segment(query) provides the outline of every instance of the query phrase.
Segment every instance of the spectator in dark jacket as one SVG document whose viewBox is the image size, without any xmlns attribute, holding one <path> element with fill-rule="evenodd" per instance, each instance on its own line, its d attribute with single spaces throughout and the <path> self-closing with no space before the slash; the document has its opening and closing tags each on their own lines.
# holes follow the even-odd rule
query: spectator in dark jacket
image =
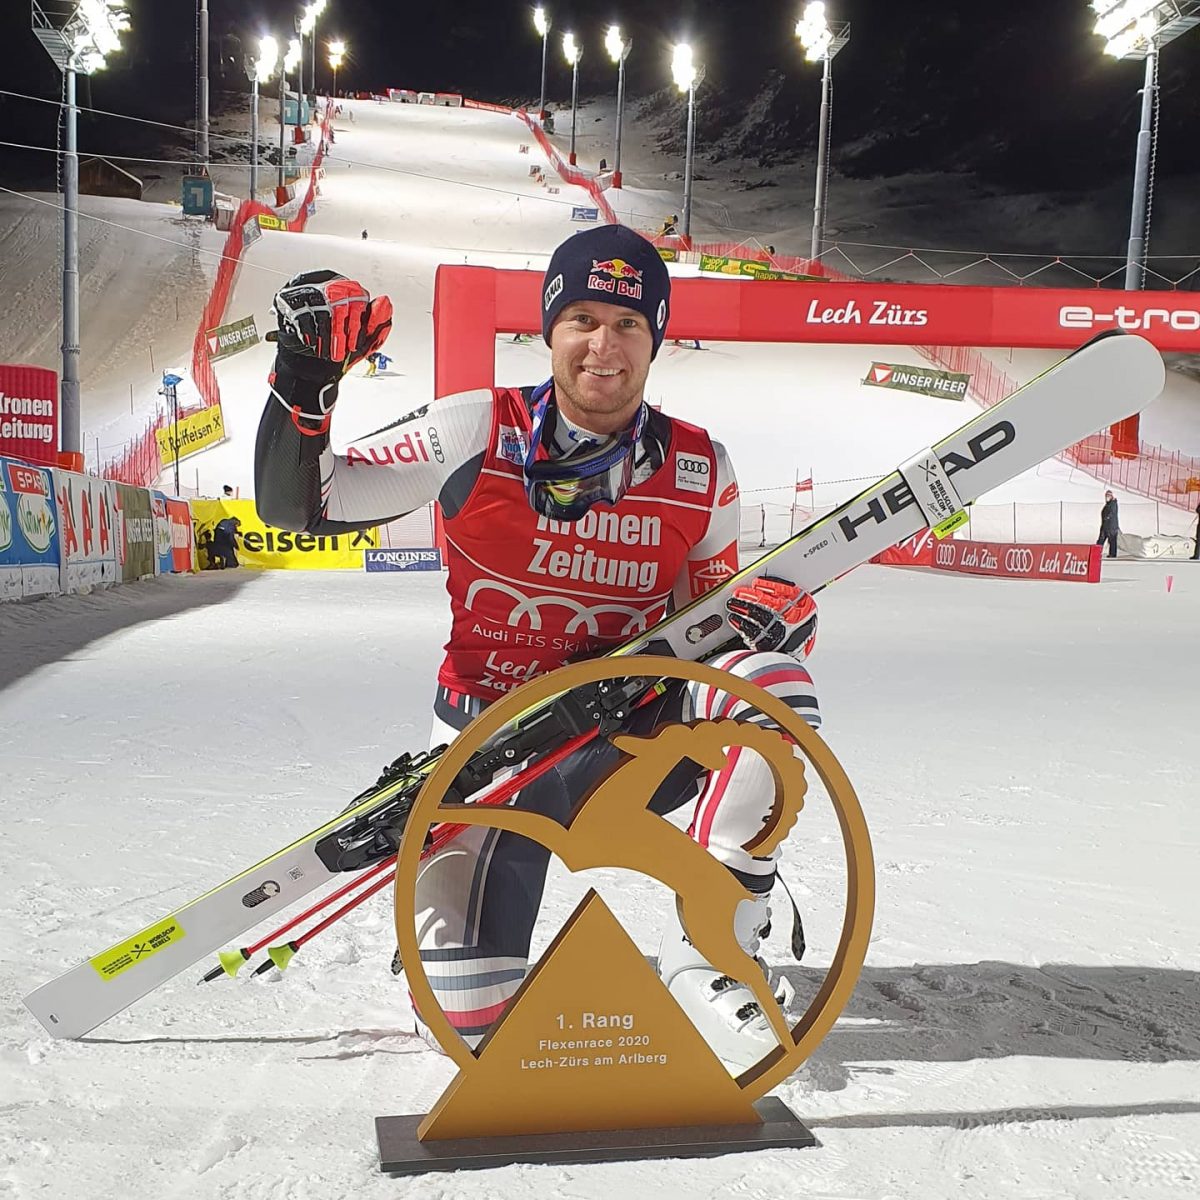
<svg viewBox="0 0 1200 1200">
<path fill-rule="evenodd" d="M 1101 514 L 1100 532 L 1096 544 L 1103 546 L 1107 541 L 1108 547 L 1108 558 L 1115 558 L 1117 554 L 1117 542 L 1119 531 L 1118 503 L 1111 491 L 1106 491 L 1104 503 Z"/>
<path fill-rule="evenodd" d="M 217 569 L 234 568 L 239 566 L 236 550 L 236 541 L 240 533 L 240 520 L 235 517 L 228 517 L 218 522 L 214 528 L 212 544 L 210 551 L 210 560 Z"/>
</svg>

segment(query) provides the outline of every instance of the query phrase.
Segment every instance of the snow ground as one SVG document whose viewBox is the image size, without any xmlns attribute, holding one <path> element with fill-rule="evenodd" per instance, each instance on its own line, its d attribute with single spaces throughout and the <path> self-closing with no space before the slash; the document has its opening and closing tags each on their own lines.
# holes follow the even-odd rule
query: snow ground
<svg viewBox="0 0 1200 1200">
<path fill-rule="evenodd" d="M 16 1195 L 245 1200 L 369 1197 L 649 1196 L 1083 1198 L 1188 1196 L 1200 1181 L 1200 941 L 1192 868 L 1200 836 L 1193 778 L 1199 572 L 1191 564 L 1107 563 L 1102 585 L 1025 584 L 862 568 L 822 595 L 822 641 L 813 662 L 832 744 L 856 784 L 875 840 L 879 894 L 875 932 L 863 979 L 842 1022 L 780 1094 L 818 1133 L 819 1148 L 687 1163 L 523 1168 L 403 1182 L 376 1176 L 371 1117 L 427 1109 L 452 1072 L 413 1035 L 406 1000 L 388 971 L 391 917 L 383 900 L 315 943 L 280 979 L 194 985 L 190 972 L 80 1043 L 51 1042 L 18 1003 L 27 991 L 330 816 L 401 750 L 423 746 L 447 608 L 439 577 L 299 573 L 202 575 L 0 610 L 0 750 L 6 830 L 0 860 L 8 900 L 0 911 L 0 1180 Z M 539 264 L 571 226 L 560 208 L 528 183 L 520 125 L 490 114 L 362 105 L 340 128 L 322 205 L 308 235 L 264 235 L 240 275 L 229 316 L 264 315 L 279 280 L 307 267 L 336 265 L 398 301 L 392 375 L 347 381 L 338 432 L 348 438 L 429 400 L 432 374 L 428 316 L 436 261 Z M 788 491 L 797 471 L 875 475 L 966 418 L 965 405 L 859 387 L 873 348 L 718 347 L 699 353 L 665 347 L 650 379 L 667 411 L 705 422 L 730 445 L 745 488 Z M 803 909 L 813 950 L 789 975 L 808 993 L 840 921 L 841 866 L 832 820 L 810 802 L 783 870 Z M 231 441 L 190 461 L 211 491 L 227 480 L 247 490 L 268 349 L 259 347 L 218 364 Z M 646 882 L 598 872 L 600 885 L 647 953 L 655 952 L 661 895 Z M 1049 463 L 1011 487 L 1006 499 L 1097 499 L 1103 487 Z M 497 371 L 506 383 L 542 377 L 545 349 L 498 342 Z M 538 933 L 543 945 L 583 885 L 559 876 Z M 763 426 L 731 421 L 720 396 L 741 394 L 754 379 Z M 84 417 L 120 427 L 119 393 Z M 921 361 L 906 349 L 888 349 L 887 361 Z M 800 427 L 792 442 L 768 431 Z"/>
<path fill-rule="evenodd" d="M 876 926 L 865 973 L 843 1021 L 780 1094 L 817 1132 L 819 1148 L 688 1163 L 518 1168 L 402 1182 L 377 1177 L 371 1117 L 426 1109 L 451 1076 L 449 1065 L 412 1034 L 406 997 L 390 974 L 390 909 L 382 899 L 328 933 L 278 979 L 223 981 L 198 989 L 191 970 L 78 1044 L 48 1040 L 18 1002 L 30 988 L 328 817 L 400 749 L 423 744 L 446 609 L 440 578 L 306 573 L 200 576 L 0 612 L 0 643 L 17 644 L 20 675 L 0 692 L 6 831 L 0 861 L 8 898 L 0 924 L 0 1058 L 4 1061 L 0 1177 L 18 1200 L 38 1195 L 205 1200 L 334 1197 L 694 1196 L 1155 1199 L 1193 1194 L 1200 1175 L 1200 939 L 1193 870 L 1200 832 L 1194 804 L 1194 681 L 1200 666 L 1195 620 L 1200 574 L 1179 568 L 1170 594 L 1156 565 L 1116 562 L 1100 586 L 1006 583 L 863 567 L 823 595 L 821 642 L 813 664 L 827 720 L 825 735 L 857 786 L 873 834 L 879 889 Z M 831 816 L 810 799 L 783 869 L 806 916 L 812 959 L 788 974 L 808 994 L 836 934 L 844 872 Z M 662 896 L 642 880 L 594 872 L 646 954 L 655 952 Z M 539 928 L 543 945 L 583 884 L 558 877 Z M 936 710 L 923 698 L 938 679 Z"/>
</svg>

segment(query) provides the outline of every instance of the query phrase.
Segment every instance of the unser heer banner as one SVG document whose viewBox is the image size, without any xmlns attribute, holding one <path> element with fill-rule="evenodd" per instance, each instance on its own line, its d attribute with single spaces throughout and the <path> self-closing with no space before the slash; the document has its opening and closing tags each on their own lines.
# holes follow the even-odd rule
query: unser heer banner
<svg viewBox="0 0 1200 1200">
<path fill-rule="evenodd" d="M 0 458 L 0 600 L 14 600 L 56 593 L 60 590 L 59 539 L 54 492 L 49 470 L 13 460 Z"/>
<path fill-rule="evenodd" d="M 958 573 L 980 574 L 1007 578 L 1052 580 L 1095 583 L 1100 581 L 1101 547 L 1094 545 L 995 543 L 947 539 L 935 545 L 932 564 L 936 569 Z"/>
<path fill-rule="evenodd" d="M 197 500 L 189 502 L 197 537 L 212 531 L 218 522 L 228 517 L 238 518 L 237 558 L 242 566 L 261 569 L 349 569 L 364 570 L 364 551 L 379 547 L 378 529 L 334 535 L 315 535 L 284 530 L 265 524 L 259 517 L 253 500 Z"/>
<path fill-rule="evenodd" d="M 51 465 L 55 463 L 59 445 L 58 408 L 58 377 L 53 370 L 33 366 L 0 364 L 0 453 Z"/>
<path fill-rule="evenodd" d="M 965 400 L 971 376 L 967 374 L 901 364 L 873 362 L 867 374 L 862 381 L 864 385 L 900 390 L 941 398 Z"/>
<path fill-rule="evenodd" d="M 116 540 L 122 582 L 128 582 L 156 574 L 156 532 L 150 492 L 145 489 L 117 483 L 115 487 L 116 508 L 119 530 Z"/>
</svg>

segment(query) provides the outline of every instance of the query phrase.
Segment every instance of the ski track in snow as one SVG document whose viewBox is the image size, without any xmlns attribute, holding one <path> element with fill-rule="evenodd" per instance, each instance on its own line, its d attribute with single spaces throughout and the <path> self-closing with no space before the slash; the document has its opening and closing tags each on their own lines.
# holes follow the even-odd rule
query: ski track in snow
<svg viewBox="0 0 1200 1200">
<path fill-rule="evenodd" d="M 967 1200 L 1171 1200 L 1200 1192 L 1200 982 L 1193 864 L 1199 840 L 1192 768 L 1200 569 L 1107 562 L 1102 586 L 1004 583 L 863 568 L 823 593 L 821 640 L 812 664 L 827 721 L 824 734 L 856 783 L 875 842 L 879 902 L 868 965 L 842 1019 L 809 1061 L 777 1091 L 819 1137 L 815 1149 L 645 1164 L 522 1167 L 393 1181 L 378 1175 L 372 1117 L 429 1109 L 454 1071 L 415 1035 L 404 989 L 388 972 L 393 936 L 385 900 L 339 924 L 280 975 L 196 985 L 200 965 L 76 1044 L 50 1040 L 20 1005 L 20 995 L 336 812 L 400 750 L 423 747 L 447 607 L 439 577 L 223 572 L 0 610 L 0 753 L 5 767 L 0 865 L 8 899 L 0 918 L 0 1193 L 134 1200 L 329 1200 L 334 1197 L 694 1197 Z M 230 315 L 264 314 L 279 276 L 333 261 L 423 319 L 398 323 L 395 377 L 347 380 L 341 417 L 350 433 L 426 401 L 432 377 L 426 314 L 437 260 L 539 265 L 569 225 L 521 176 L 520 126 L 485 114 L 360 106 L 335 147 L 359 166 L 332 163 L 312 234 L 264 236 L 239 278 Z M 812 352 L 796 409 L 829 462 L 880 470 L 964 418 L 962 405 L 863 394 L 853 377 L 867 350 Z M 797 378 L 793 347 L 668 358 L 654 368 L 679 408 L 732 444 L 743 482 L 765 486 L 808 461 L 808 447 L 773 446 L 730 423 L 709 381 L 757 378 L 766 403 L 774 380 Z M 786 959 L 786 916 L 769 944 L 803 1001 L 814 994 L 840 927 L 844 869 L 837 825 L 814 789 L 782 869 L 803 910 L 811 951 L 803 967 Z M 648 956 L 656 953 L 663 889 L 621 872 L 553 873 L 534 948 L 543 948 L 588 885 L 597 886 Z M 219 364 L 231 441 L 201 459 L 206 480 L 247 486 L 268 350 L 261 346 Z M 406 169 L 527 190 L 522 200 L 379 173 L 361 187 L 369 155 Z M 1011 495 L 1096 497 L 1101 487 L 1047 466 Z M 34 274 L 44 221 L 0 239 L 4 270 Z M 547 355 L 539 345 L 497 347 L 504 381 L 541 377 Z M 93 392 L 95 422 L 119 431 L 128 387 Z M 121 279 L 120 264 L 97 238 L 93 277 Z M 149 310 L 127 314 L 139 340 L 156 328 Z M 854 440 L 870 429 L 870 464 Z M 123 350 L 104 366 L 120 376 Z"/>
</svg>

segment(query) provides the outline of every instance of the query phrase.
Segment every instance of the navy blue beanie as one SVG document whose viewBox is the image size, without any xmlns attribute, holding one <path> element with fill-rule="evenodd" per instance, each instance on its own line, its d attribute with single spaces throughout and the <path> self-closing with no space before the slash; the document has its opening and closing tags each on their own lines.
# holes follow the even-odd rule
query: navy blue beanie
<svg viewBox="0 0 1200 1200">
<path fill-rule="evenodd" d="M 623 306 L 641 312 L 648 320 L 653 339 L 652 357 L 658 353 L 669 317 L 670 281 L 666 266 L 653 245 L 645 238 L 624 226 L 614 224 L 601 226 L 574 234 L 555 250 L 544 278 L 542 302 L 542 333 L 548 346 L 552 325 L 563 308 L 571 302 L 587 300 Z"/>
</svg>

